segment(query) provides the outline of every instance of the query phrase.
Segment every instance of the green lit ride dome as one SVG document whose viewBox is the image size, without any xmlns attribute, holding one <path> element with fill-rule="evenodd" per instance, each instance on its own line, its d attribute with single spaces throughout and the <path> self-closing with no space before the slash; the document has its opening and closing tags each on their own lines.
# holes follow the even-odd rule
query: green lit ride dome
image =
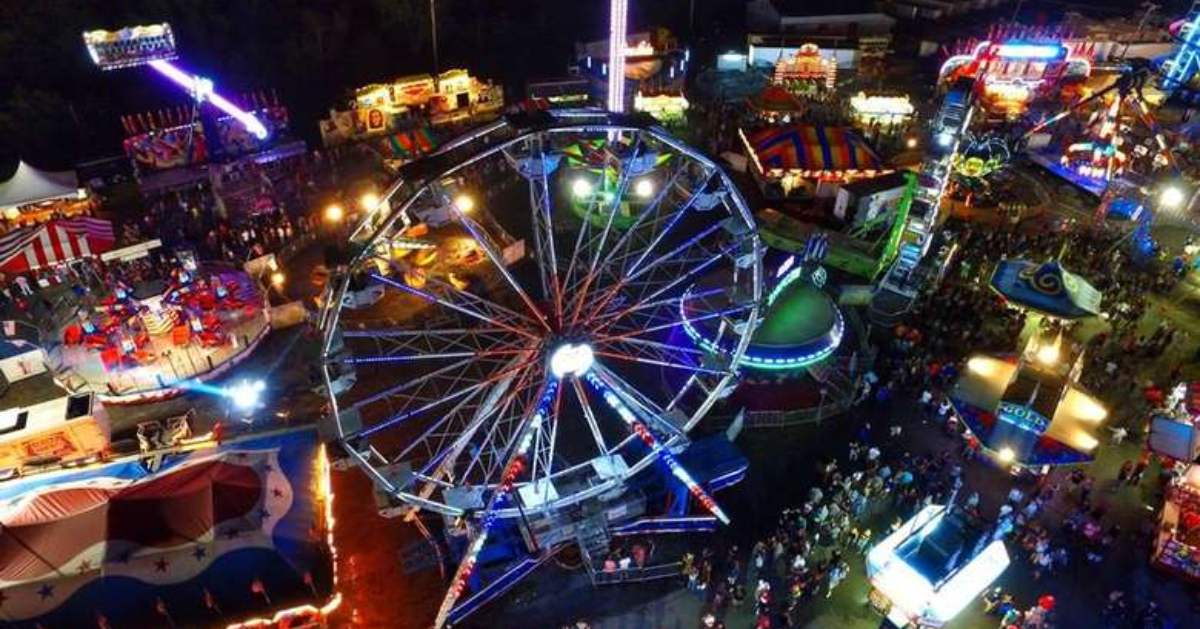
<svg viewBox="0 0 1200 629">
<path fill-rule="evenodd" d="M 842 313 L 828 294 L 804 278 L 805 274 L 800 268 L 781 279 L 768 297 L 764 316 L 738 364 L 751 369 L 776 371 L 801 369 L 826 359 L 836 351 L 844 336 L 845 322 Z M 724 325 L 720 318 L 693 316 L 690 311 L 693 305 L 721 298 L 697 284 L 692 290 L 693 299 L 683 301 L 681 317 L 685 331 L 700 346 L 710 351 L 726 351 L 722 339 Z M 712 303 L 706 303 L 704 308 L 697 308 L 696 312 L 715 312 Z"/>
</svg>

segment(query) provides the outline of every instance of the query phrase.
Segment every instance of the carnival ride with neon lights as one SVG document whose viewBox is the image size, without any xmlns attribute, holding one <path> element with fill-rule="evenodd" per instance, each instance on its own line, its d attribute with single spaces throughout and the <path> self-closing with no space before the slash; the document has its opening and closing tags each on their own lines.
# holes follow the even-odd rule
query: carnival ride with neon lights
<svg viewBox="0 0 1200 629">
<path fill-rule="evenodd" d="M 897 252 L 895 260 L 879 283 L 871 301 L 870 318 L 880 325 L 891 325 L 913 306 L 923 284 L 924 276 L 916 271 L 930 248 L 938 221 L 942 200 L 952 173 L 952 163 L 975 112 L 974 79 L 964 78 L 957 80 L 944 95 L 937 114 L 931 124 L 929 148 L 913 187 L 915 192 L 909 205 L 904 227 L 894 242 Z"/>
<path fill-rule="evenodd" d="M 939 83 L 952 83 L 961 78 L 972 78 L 982 104 L 990 111 L 1011 115 L 1020 115 L 1034 99 L 1052 94 L 1067 81 L 1086 79 L 1091 73 L 1091 47 L 1084 43 L 1069 44 L 1063 41 L 1067 35 L 1062 30 L 1019 26 L 999 26 L 993 28 L 986 40 L 962 45 L 944 62 L 939 71 Z"/>
<path fill-rule="evenodd" d="M 254 115 L 241 109 L 216 91 L 211 79 L 188 73 L 171 63 L 178 57 L 171 25 L 165 23 L 136 26 L 113 31 L 97 30 L 83 32 L 83 39 L 93 62 L 104 71 L 143 66 L 148 66 L 180 86 L 194 99 L 196 106 L 193 112 L 193 118 L 197 117 L 200 104 L 207 102 L 239 122 L 260 141 L 268 136 L 268 130 Z"/>
<path fill-rule="evenodd" d="M 992 134 L 984 134 L 978 135 L 968 132 L 964 139 L 965 146 L 953 157 L 953 168 L 956 175 L 963 179 L 974 180 L 985 180 L 990 176 L 1006 167 L 1009 163 L 1012 157 L 1007 141 L 1003 137 Z"/>
<path fill-rule="evenodd" d="M 643 152 L 632 159 L 628 158 L 629 147 L 620 142 L 600 138 L 569 145 L 560 153 L 565 162 L 572 209 L 581 218 L 587 218 L 602 228 L 609 218 L 587 213 L 587 208 L 594 203 L 613 204 L 619 192 L 617 188 L 623 177 L 629 177 L 631 189 L 625 194 L 612 218 L 614 228 L 622 230 L 632 225 L 638 211 L 653 200 L 658 186 L 666 182 L 660 173 L 672 158 L 671 153 Z M 706 199 L 698 199 L 702 204 Z"/>
<path fill-rule="evenodd" d="M 323 301 L 324 373 L 329 384 L 345 369 L 372 368 L 353 388 L 329 398 L 341 446 L 387 496 L 413 516 L 420 512 L 444 517 L 448 529 L 466 529 L 470 538 L 434 624 L 440 626 L 476 608 L 491 586 L 478 583 L 478 568 L 488 562 L 490 538 L 522 539 L 521 556 L 535 559 L 576 542 L 587 560 L 582 510 L 618 501 L 632 479 L 661 470 L 666 481 L 686 490 L 712 521 L 729 519 L 709 494 L 718 484 L 712 470 L 683 468 L 691 430 L 736 383 L 738 366 L 757 324 L 761 297 L 761 248 L 750 210 L 728 176 L 708 159 L 642 118 L 579 110 L 555 110 L 510 116 L 443 145 L 437 153 L 401 168 L 400 177 L 351 238 L 351 259 Z M 376 265 L 375 252 L 404 228 L 406 214 L 449 204 L 455 224 L 477 241 L 491 265 L 487 276 L 462 288 L 431 274 L 423 288 L 413 288 Z M 471 193 L 460 182 L 495 179 L 498 172 L 525 179 L 529 188 L 529 262 L 516 264 L 474 204 L 449 202 Z M 592 195 L 581 218 L 570 209 L 572 183 L 579 175 L 562 166 L 565 147 L 602 139 L 621 163 L 611 197 Z M 650 198 L 622 228 L 615 223 L 623 200 L 636 188 L 634 164 L 645 155 L 671 155 Z M 721 321 L 715 339 L 728 351 L 713 353 L 676 341 L 680 308 L 686 302 L 692 322 Z M 353 274 L 362 272 L 394 295 L 363 311 L 343 310 L 343 297 Z M 398 325 L 371 312 L 401 302 L 419 311 L 418 316 Z M 708 311 L 700 296 L 725 296 Z M 679 386 L 662 387 L 667 372 L 678 376 Z M 610 521 L 592 527 L 605 541 Z M 604 171 L 584 179 L 597 188 Z M 702 276 L 709 283 L 689 292 Z"/>
<path fill-rule="evenodd" d="M 1122 175 L 1133 166 L 1134 159 L 1140 157 L 1137 165 L 1146 177 L 1166 167 L 1177 172 L 1176 160 L 1164 135 L 1143 95 L 1143 89 L 1151 73 L 1150 65 L 1142 62 L 1126 66 L 1112 84 L 1068 106 L 1058 113 L 1036 124 L 1021 137 L 1022 142 L 1052 127 L 1077 112 L 1097 103 L 1102 107 L 1091 113 L 1084 122 L 1091 139 L 1066 145 L 1058 156 L 1057 163 L 1049 162 L 1044 154 L 1039 161 L 1053 172 L 1100 195 L 1112 180 Z M 1150 149 L 1131 140 L 1132 125 L 1126 122 L 1130 113 L 1148 129 L 1156 149 Z"/>
<path fill-rule="evenodd" d="M 845 333 L 846 323 L 842 313 L 833 300 L 816 282 L 825 271 L 818 266 L 802 263 L 794 265 L 786 261 L 763 306 L 763 319 L 739 361 L 742 367 L 759 371 L 803 373 L 803 369 L 829 358 L 839 348 Z M 685 332 L 697 346 L 715 354 L 729 353 L 728 343 L 720 342 L 722 322 L 713 320 L 695 322 L 692 310 L 701 313 L 721 309 L 725 296 L 706 289 L 707 281 L 703 280 L 687 290 L 679 305 L 680 317 Z"/>
<path fill-rule="evenodd" d="M 1160 67 L 1159 88 L 1173 96 L 1189 95 L 1185 100 L 1194 100 L 1195 92 L 1187 89 L 1200 69 L 1200 2 L 1194 1 L 1191 9 L 1186 17 L 1170 26 L 1169 31 L 1176 39 L 1179 46 L 1174 55 L 1164 60 Z"/>
</svg>

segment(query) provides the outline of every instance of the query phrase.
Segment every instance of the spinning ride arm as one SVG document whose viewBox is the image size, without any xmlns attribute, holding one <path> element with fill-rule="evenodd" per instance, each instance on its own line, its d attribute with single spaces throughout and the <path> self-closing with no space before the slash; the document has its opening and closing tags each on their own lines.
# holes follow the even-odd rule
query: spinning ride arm
<svg viewBox="0 0 1200 629">
<path fill-rule="evenodd" d="M 1167 143 L 1160 127 L 1147 106 L 1142 95 L 1142 88 L 1151 71 L 1148 66 L 1128 67 L 1115 82 L 1099 91 L 1068 106 L 1058 113 L 1035 126 L 1021 136 L 1020 140 L 1025 141 L 1035 134 L 1059 122 L 1077 110 L 1097 101 L 1115 91 L 1119 92 L 1119 97 L 1123 100 L 1130 100 L 1137 116 L 1150 130 L 1159 149 L 1174 172 L 1178 173 L 1178 166 L 1173 152 Z"/>
</svg>

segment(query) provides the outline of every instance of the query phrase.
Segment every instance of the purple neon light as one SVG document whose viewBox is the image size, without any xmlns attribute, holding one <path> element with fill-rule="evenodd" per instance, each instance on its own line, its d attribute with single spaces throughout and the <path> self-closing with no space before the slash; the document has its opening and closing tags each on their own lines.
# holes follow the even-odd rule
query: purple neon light
<svg viewBox="0 0 1200 629">
<path fill-rule="evenodd" d="M 149 61 L 148 65 L 160 73 L 178 84 L 191 94 L 202 100 L 206 100 L 219 109 L 237 120 L 252 134 L 259 139 L 265 139 L 268 134 L 267 129 L 254 115 L 239 108 L 223 96 L 213 91 L 211 82 L 201 78 L 187 73 L 165 60 L 158 59 Z"/>
</svg>

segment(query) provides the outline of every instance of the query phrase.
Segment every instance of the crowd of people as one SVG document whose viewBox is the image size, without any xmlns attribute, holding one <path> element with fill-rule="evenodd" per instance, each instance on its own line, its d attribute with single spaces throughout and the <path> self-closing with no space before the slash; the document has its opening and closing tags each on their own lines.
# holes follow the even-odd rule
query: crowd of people
<svg viewBox="0 0 1200 629">
<path fill-rule="evenodd" d="M 899 419 L 876 431 L 889 437 L 874 438 L 868 422 L 842 457 L 822 462 L 817 483 L 799 506 L 784 510 L 773 533 L 757 542 L 748 554 L 734 546 L 723 555 L 709 549 L 683 562 L 688 588 L 706 601 L 700 627 L 723 627 L 728 609 L 753 609 L 756 629 L 797 626 L 806 602 L 833 594 L 849 573 L 863 569 L 860 554 L 924 505 L 953 501 L 985 525 L 1008 538 L 1010 551 L 1038 582 L 1070 565 L 1102 564 L 1115 546 L 1149 540 L 1150 530 L 1123 531 L 1108 512 L 1107 494 L 1140 486 L 1151 455 L 1126 462 L 1115 479 L 1099 479 L 1078 467 L 1064 477 L 1046 475 L 1031 489 L 1014 488 L 999 507 L 985 511 L 979 493 L 964 485 L 964 469 L 976 455 L 978 445 L 961 439 L 947 395 L 969 351 L 1014 352 L 1027 315 L 1008 307 L 986 285 L 993 267 L 1003 259 L 1022 258 L 1038 261 L 1058 257 L 1066 266 L 1092 280 L 1104 293 L 1108 327 L 1091 338 L 1085 377 L 1103 396 L 1133 388 L 1144 367 L 1149 368 L 1182 332 L 1164 322 L 1150 334 L 1138 334 L 1143 315 L 1151 308 L 1146 295 L 1170 290 L 1179 277 L 1169 269 L 1134 269 L 1115 243 L 1117 235 L 1070 230 L 1063 234 L 1025 234 L 1015 230 L 984 229 L 956 220 L 946 228 L 961 246 L 945 280 L 883 344 L 874 372 L 863 379 L 862 402 L 869 416 L 890 417 L 892 397 L 902 395 L 921 403 L 921 421 L 954 434 L 956 446 L 934 454 L 918 455 L 905 451 L 899 437 L 904 428 Z M 996 617 L 1002 629 L 1044 629 L 1058 625 L 1055 611 L 1033 603 L 1022 605 L 1012 595 L 993 590 L 985 599 L 985 609 Z M 1113 591 L 1104 616 L 1112 622 L 1136 622 L 1138 627 L 1162 627 L 1166 616 L 1154 601 L 1136 603 L 1130 594 Z M 1132 408 L 1112 419 L 1119 428 L 1114 441 L 1142 428 L 1141 408 Z M 1106 369 L 1117 360 L 1122 369 Z"/>
<path fill-rule="evenodd" d="M 285 159 L 283 165 L 258 165 L 252 161 L 226 166 L 215 189 L 210 179 L 156 190 L 145 189 L 141 196 L 142 210 L 130 216 L 117 216 L 117 248 L 158 238 L 163 246 L 150 252 L 148 257 L 128 261 L 114 260 L 104 263 L 91 257 L 0 279 L 0 311 L 13 315 L 31 317 L 58 310 L 56 303 L 120 285 L 135 286 L 162 278 L 163 272 L 175 266 L 171 259 L 176 251 L 191 250 L 197 261 L 219 261 L 237 265 L 268 253 L 277 253 L 316 234 L 320 219 L 314 211 L 337 182 L 337 157 L 316 151 Z"/>
</svg>

